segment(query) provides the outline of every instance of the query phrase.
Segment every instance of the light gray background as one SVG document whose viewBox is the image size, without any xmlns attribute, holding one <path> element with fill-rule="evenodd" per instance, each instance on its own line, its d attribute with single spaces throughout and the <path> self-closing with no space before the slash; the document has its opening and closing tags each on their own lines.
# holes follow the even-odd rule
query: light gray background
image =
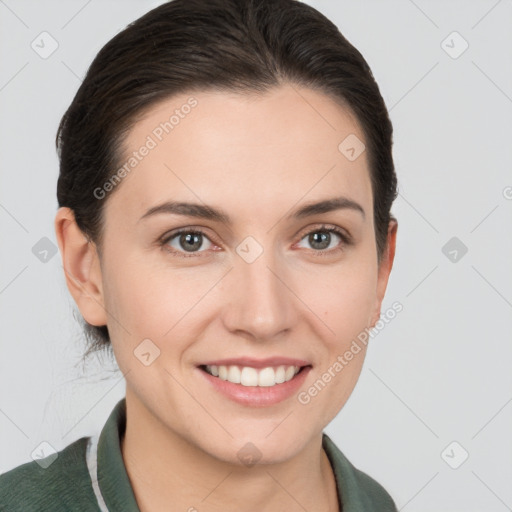
<svg viewBox="0 0 512 512">
<path fill-rule="evenodd" d="M 350 400 L 326 431 L 355 465 L 377 479 L 394 497 L 399 509 L 411 512 L 512 511 L 512 341 L 512 214 L 512 2 L 491 0 L 455 1 L 370 0 L 328 1 L 307 1 L 330 18 L 370 64 L 394 124 L 394 152 L 400 194 L 392 209 L 399 221 L 397 253 L 383 310 L 399 300 L 405 309 L 372 340 L 362 375 Z M 125 384 L 114 364 L 95 360 L 85 369 L 77 365 L 84 348 L 79 326 L 73 318 L 73 303 L 65 285 L 59 253 L 43 264 L 31 249 L 44 236 L 56 243 L 53 227 L 58 166 L 54 143 L 58 122 L 71 101 L 90 62 L 102 46 L 125 25 L 162 2 L 158 1 L 4 1 L 0 1 L 0 220 L 1 230 L 0 319 L 1 339 L 0 378 L 0 473 L 31 459 L 31 454 L 44 440 L 59 450 L 79 438 L 99 431 L 116 402 L 124 396 Z M 46 30 L 60 45 L 48 59 L 41 58 L 30 46 Z M 454 235 L 468 247 L 468 252 L 453 263 L 441 250 Z M 457 59 L 448 55 L 462 49 L 462 41 L 449 35 L 456 30 L 470 45 Z M 470 455 L 457 470 L 447 465 L 460 463 L 462 450 Z M 452 451 L 442 453 L 453 440 L 461 445 Z"/>
</svg>

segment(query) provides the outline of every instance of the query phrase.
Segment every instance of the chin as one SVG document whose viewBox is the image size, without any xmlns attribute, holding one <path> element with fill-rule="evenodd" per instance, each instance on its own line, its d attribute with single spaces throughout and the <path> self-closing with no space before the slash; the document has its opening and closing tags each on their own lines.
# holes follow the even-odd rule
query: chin
<svg viewBox="0 0 512 512">
<path fill-rule="evenodd" d="M 294 457 L 302 449 L 302 444 L 292 436 L 286 435 L 279 435 L 275 432 L 266 437 L 259 432 L 253 436 L 249 435 L 234 438 L 230 440 L 228 450 L 214 450 L 216 458 L 225 462 L 242 466 L 251 467 L 255 465 L 270 464 L 276 464 L 284 462 Z M 273 426 L 267 432 L 272 432 Z"/>
</svg>

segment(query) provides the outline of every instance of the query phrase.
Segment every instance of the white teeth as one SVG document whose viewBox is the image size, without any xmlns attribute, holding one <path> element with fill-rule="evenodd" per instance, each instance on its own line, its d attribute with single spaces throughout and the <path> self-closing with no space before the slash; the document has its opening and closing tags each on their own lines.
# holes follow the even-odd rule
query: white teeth
<svg viewBox="0 0 512 512">
<path fill-rule="evenodd" d="M 236 383 L 240 383 L 241 381 L 241 373 L 238 367 L 236 366 L 229 366 L 228 368 L 227 379 L 229 382 Z"/>
<path fill-rule="evenodd" d="M 276 384 L 275 371 L 272 367 L 266 367 L 268 368 L 261 369 L 258 375 L 258 380 L 257 385 L 263 387 L 267 387 L 272 386 Z"/>
<path fill-rule="evenodd" d="M 275 372 L 275 382 L 279 384 L 279 383 L 283 383 L 285 380 L 286 373 L 285 368 L 284 366 L 279 366 Z"/>
<path fill-rule="evenodd" d="M 228 374 L 228 368 L 225 366 L 220 366 L 218 369 L 218 377 L 223 380 L 227 380 Z M 208 366 L 207 367 L 208 369 Z"/>
<path fill-rule="evenodd" d="M 256 369 L 249 367 L 243 367 L 240 378 L 239 383 L 245 386 L 258 386 L 258 372 Z M 232 368 L 234 367 L 229 367 Z"/>
<path fill-rule="evenodd" d="M 286 370 L 285 377 L 285 381 L 287 381 L 291 379 L 295 374 L 294 367 L 288 367 Z"/>
<path fill-rule="evenodd" d="M 211 365 L 206 365 L 206 371 L 212 375 L 236 384 L 240 384 L 246 386 L 252 386 L 269 387 L 289 381 L 299 372 L 300 367 L 296 366 L 286 366 L 282 365 L 277 367 L 267 367 L 259 370 L 251 367 L 240 367 L 236 365 L 224 366 Z"/>
</svg>

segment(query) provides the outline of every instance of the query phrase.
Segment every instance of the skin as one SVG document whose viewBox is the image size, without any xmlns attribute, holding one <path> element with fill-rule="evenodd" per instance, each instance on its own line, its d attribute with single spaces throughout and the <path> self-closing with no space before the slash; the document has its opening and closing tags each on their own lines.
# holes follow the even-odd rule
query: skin
<svg viewBox="0 0 512 512">
<path fill-rule="evenodd" d="M 80 233 L 70 209 L 60 208 L 54 221 L 68 287 L 84 318 L 92 325 L 108 325 L 115 356 L 126 379 L 127 429 L 122 444 L 123 459 L 141 511 L 184 510 L 213 511 L 338 510 L 334 475 L 322 445 L 322 432 L 349 399 L 360 374 L 366 351 L 362 350 L 306 406 L 298 402 L 296 394 L 278 404 L 257 408 L 237 404 L 208 386 L 196 366 L 208 360 L 244 355 L 261 358 L 279 355 L 306 359 L 313 367 L 300 391 L 308 389 L 349 347 L 358 334 L 378 321 L 395 251 L 397 224 L 394 219 L 389 224 L 387 249 L 378 265 L 373 220 L 371 184 L 366 152 L 351 162 L 337 148 L 350 133 L 365 141 L 362 131 L 351 113 L 320 92 L 283 84 L 262 96 L 217 92 L 193 93 L 199 104 L 125 177 L 105 203 L 104 245 L 101 252 Z M 135 125 L 125 140 L 126 156 L 141 146 L 153 130 L 192 95 L 185 93 L 155 105 Z M 139 220 L 149 208 L 169 200 L 203 203 L 225 210 L 233 220 L 233 224 L 163 213 Z M 287 221 L 286 216 L 304 204 L 343 195 L 360 204 L 366 216 L 353 209 L 343 209 Z M 178 236 L 162 246 L 157 239 L 176 228 L 201 228 L 205 235 L 189 253 Z M 348 231 L 353 241 L 347 246 L 336 233 L 322 246 L 307 234 L 321 232 L 323 223 Z M 133 354 L 139 343 L 148 338 L 160 349 L 160 356 L 147 367 Z M 235 250 L 248 235 L 253 237 L 264 251 L 253 263 L 247 263 Z M 261 451 L 261 459 L 251 468 L 241 463 L 236 453 L 250 441 Z"/>
</svg>

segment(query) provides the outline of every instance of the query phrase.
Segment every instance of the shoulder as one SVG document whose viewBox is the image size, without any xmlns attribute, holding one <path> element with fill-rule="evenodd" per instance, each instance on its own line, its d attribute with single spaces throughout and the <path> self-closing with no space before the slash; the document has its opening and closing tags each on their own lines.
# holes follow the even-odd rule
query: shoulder
<svg viewBox="0 0 512 512">
<path fill-rule="evenodd" d="M 41 459 L 20 465 L 7 472 L 0 475 L 0 510 L 7 512 L 29 511 L 34 512 L 51 510 L 55 512 L 75 510 L 99 512 L 86 461 L 86 453 L 89 437 L 84 437 L 72 443 L 60 451 Z"/>
<path fill-rule="evenodd" d="M 354 476 L 362 492 L 361 500 L 366 507 L 372 507 L 367 510 L 375 510 L 381 512 L 397 512 L 396 505 L 390 495 L 382 485 L 371 477 L 366 473 L 352 466 Z"/>
<path fill-rule="evenodd" d="M 378 512 L 397 512 L 396 504 L 390 495 L 382 485 L 366 473 L 356 468 L 346 457 L 329 437 L 324 432 L 323 439 L 323 446 L 331 462 L 342 498 L 349 500 L 354 510 L 363 510 L 367 512 L 373 511 Z"/>
</svg>

